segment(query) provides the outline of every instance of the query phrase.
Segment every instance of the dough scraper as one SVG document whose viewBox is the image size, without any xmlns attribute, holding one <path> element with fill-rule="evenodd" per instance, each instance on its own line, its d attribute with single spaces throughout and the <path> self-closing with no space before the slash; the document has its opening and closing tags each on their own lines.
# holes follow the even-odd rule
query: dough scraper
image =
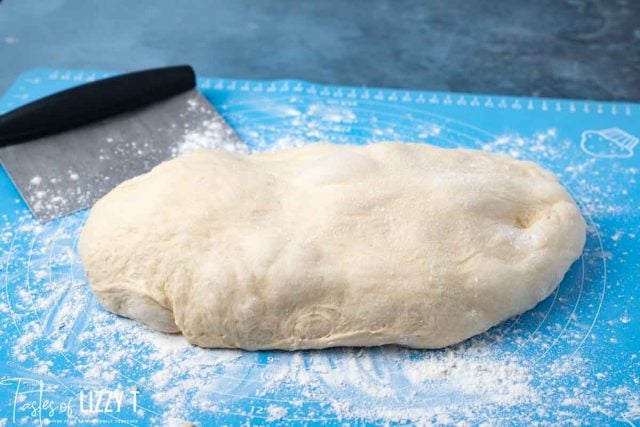
<svg viewBox="0 0 640 427">
<path fill-rule="evenodd" d="M 133 72 L 81 85 L 38 100 L 0 116 L 0 161 L 37 219 L 44 222 L 87 208 L 121 182 L 148 171 L 156 165 L 180 153 L 180 142 L 189 133 L 217 139 L 212 145 L 242 145 L 240 139 L 206 99 L 197 91 L 194 70 L 189 66 L 183 65 Z"/>
</svg>

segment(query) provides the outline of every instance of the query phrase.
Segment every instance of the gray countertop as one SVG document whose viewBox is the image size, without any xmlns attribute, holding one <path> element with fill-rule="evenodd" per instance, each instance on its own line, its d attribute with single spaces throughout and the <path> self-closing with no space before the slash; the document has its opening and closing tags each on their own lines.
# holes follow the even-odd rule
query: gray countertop
<svg viewBox="0 0 640 427">
<path fill-rule="evenodd" d="M 640 1 L 523 0 L 491 1 L 350 1 L 342 0 L 304 1 L 194 0 L 179 2 L 167 0 L 143 1 L 0 0 L 0 92 L 4 91 L 21 72 L 34 67 L 81 68 L 117 70 L 130 70 L 176 63 L 191 63 L 200 75 L 256 79 L 295 78 L 324 83 L 537 96 L 640 101 Z"/>
</svg>

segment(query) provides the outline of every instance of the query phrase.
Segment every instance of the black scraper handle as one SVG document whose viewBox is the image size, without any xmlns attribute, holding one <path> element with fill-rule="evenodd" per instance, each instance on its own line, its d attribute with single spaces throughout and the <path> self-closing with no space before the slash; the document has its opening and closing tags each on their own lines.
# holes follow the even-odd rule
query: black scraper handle
<svg viewBox="0 0 640 427">
<path fill-rule="evenodd" d="M 147 70 L 125 74 L 74 87 L 38 100 L 0 116 L 0 147 L 31 140 L 77 127 L 157 102 L 191 89 L 195 87 L 195 74 L 191 66 L 181 65 Z"/>
</svg>

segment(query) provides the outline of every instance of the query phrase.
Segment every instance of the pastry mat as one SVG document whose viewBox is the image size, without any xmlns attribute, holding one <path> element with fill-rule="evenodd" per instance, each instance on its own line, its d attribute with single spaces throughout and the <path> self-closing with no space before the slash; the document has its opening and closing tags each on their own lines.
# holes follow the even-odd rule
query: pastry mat
<svg viewBox="0 0 640 427">
<path fill-rule="evenodd" d="M 298 81 L 253 81 L 200 78 L 199 87 L 252 150 L 279 149 L 317 141 L 359 144 L 380 140 L 418 141 L 446 147 L 465 147 L 508 153 L 518 158 L 536 161 L 556 173 L 578 202 L 589 227 L 584 255 L 574 264 L 557 290 L 532 310 L 454 348 L 437 351 L 421 351 L 394 347 L 293 352 L 249 352 L 201 349 L 189 346 L 182 337 L 163 335 L 104 311 L 89 292 L 75 245 L 87 212 L 82 212 L 42 225 L 35 222 L 4 171 L 0 168 L 0 426 L 21 423 L 29 425 L 98 423 L 133 425 L 231 424 L 365 425 L 383 423 L 574 423 L 640 425 L 640 214 L 640 145 L 640 105 L 328 86 Z M 23 73 L 0 101 L 1 112 L 62 89 L 110 74 L 94 71 L 39 69 Z M 176 147 L 176 154 L 211 144 L 211 135 L 184 132 Z"/>
</svg>

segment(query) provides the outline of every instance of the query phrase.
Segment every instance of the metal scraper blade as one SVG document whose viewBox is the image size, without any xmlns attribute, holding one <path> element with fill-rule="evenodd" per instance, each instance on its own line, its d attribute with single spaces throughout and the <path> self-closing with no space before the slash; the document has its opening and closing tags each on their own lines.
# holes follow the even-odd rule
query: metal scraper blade
<svg viewBox="0 0 640 427">
<path fill-rule="evenodd" d="M 0 148 L 0 157 L 2 164 L 37 219 L 44 222 L 87 208 L 120 183 L 148 171 L 159 163 L 195 148 L 220 148 L 244 152 L 248 150 L 231 128 L 202 95 L 197 90 L 193 89 L 154 104 L 72 130 L 34 140 L 24 144 L 12 145 Z"/>
</svg>

